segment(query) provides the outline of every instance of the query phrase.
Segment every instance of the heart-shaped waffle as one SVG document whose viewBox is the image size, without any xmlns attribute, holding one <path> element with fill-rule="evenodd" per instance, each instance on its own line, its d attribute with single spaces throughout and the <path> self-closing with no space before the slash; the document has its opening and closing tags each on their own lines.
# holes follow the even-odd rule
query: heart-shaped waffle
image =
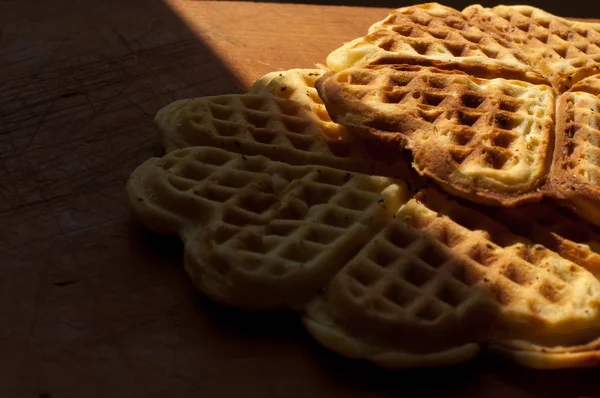
<svg viewBox="0 0 600 398">
<path fill-rule="evenodd" d="M 348 127 L 359 127 L 381 137 L 381 126 L 386 132 L 384 140 L 411 135 L 416 168 L 422 174 L 433 178 L 450 193 L 479 203 L 512 206 L 540 200 L 543 195 L 554 196 L 596 225 L 600 225 L 600 216 L 596 210 L 600 195 L 595 177 L 594 133 L 596 129 L 594 88 L 590 86 L 600 72 L 600 24 L 568 20 L 529 6 L 498 6 L 490 9 L 475 4 L 460 12 L 434 3 L 394 9 L 385 19 L 372 25 L 365 36 L 344 45 L 329 55 L 328 66 L 339 74 L 334 77 L 329 74 L 318 82 L 319 91 L 333 120 Z M 425 127 L 404 115 L 411 112 L 419 112 L 419 118 L 439 123 L 438 113 L 422 105 L 437 105 L 440 99 L 431 95 L 411 101 L 395 82 L 379 82 L 379 95 L 370 95 L 363 90 L 348 94 L 350 84 L 339 80 L 348 79 L 347 74 L 364 75 L 364 70 L 382 70 L 416 68 L 426 75 L 431 66 L 466 74 L 492 83 L 500 78 L 518 81 L 537 89 L 528 89 L 530 103 L 537 101 L 546 110 L 517 109 L 529 113 L 521 130 L 513 130 L 513 118 L 499 120 L 512 131 L 510 149 L 473 141 L 462 133 L 451 143 L 444 137 L 435 137 L 443 146 L 437 146 L 428 137 L 424 140 L 412 131 L 428 131 Z M 533 137 L 527 125 L 540 119 L 554 119 L 554 106 L 540 90 L 549 91 L 547 85 L 552 86 L 555 97 L 568 90 L 558 102 L 556 128 L 556 144 L 551 143 L 554 128 L 544 121 L 542 146 L 528 142 L 524 145 L 517 144 Z M 469 104 L 453 104 L 459 115 L 458 125 L 469 127 L 486 119 L 467 114 L 461 118 L 460 111 Z M 495 95 L 483 86 L 476 98 L 489 98 Z M 503 142 L 507 134 L 491 132 L 491 136 Z M 574 126 L 584 126 L 573 140 L 568 134 L 575 134 Z M 508 107 L 508 113 L 514 113 L 510 105 L 501 100 L 495 102 Z M 555 164 L 550 174 L 549 165 L 552 150 Z M 402 106 L 392 108 L 388 104 L 402 102 Z M 456 148 L 464 141 L 470 143 L 464 148 Z M 464 98 L 459 89 L 453 97 Z M 521 179 L 515 179 L 510 172 L 517 172 Z M 384 72 L 380 78 L 384 79 L 390 72 Z M 549 173 L 550 181 L 542 187 Z M 484 109 L 494 113 L 498 108 Z"/>
<path fill-rule="evenodd" d="M 245 308 L 271 308 L 286 305 L 296 305 L 313 296 L 354 254 L 383 225 L 391 218 L 409 194 L 402 182 L 383 177 L 375 177 L 319 166 L 295 166 L 270 160 L 262 156 L 247 156 L 208 147 L 193 147 L 171 152 L 162 158 L 152 158 L 137 168 L 130 177 L 127 189 L 130 204 L 137 218 L 151 229 L 162 233 L 179 234 L 185 243 L 185 267 L 200 290 L 217 300 Z"/>
<path fill-rule="evenodd" d="M 481 347 L 490 347 L 527 366 L 542 368 L 591 365 L 599 362 L 600 304 L 600 282 L 589 272 L 546 248 L 512 233 L 504 226 L 495 222 L 484 215 L 433 190 L 428 190 L 403 205 L 395 217 L 334 278 L 325 292 L 308 305 L 304 321 L 309 331 L 323 344 L 347 356 L 368 359 L 384 366 L 394 368 L 448 365 L 464 361 L 478 354 Z"/>
<path fill-rule="evenodd" d="M 316 82 L 317 89 L 324 101 L 333 120 L 367 136 L 374 136 L 393 146 L 398 145 L 410 148 L 413 154 L 414 166 L 419 173 L 434 179 L 450 192 L 477 202 L 510 206 L 541 199 L 540 188 L 548 174 L 552 153 L 552 139 L 555 95 L 549 86 L 502 79 L 479 79 L 460 72 L 404 65 L 347 69 L 338 73 L 328 73 Z"/>
</svg>

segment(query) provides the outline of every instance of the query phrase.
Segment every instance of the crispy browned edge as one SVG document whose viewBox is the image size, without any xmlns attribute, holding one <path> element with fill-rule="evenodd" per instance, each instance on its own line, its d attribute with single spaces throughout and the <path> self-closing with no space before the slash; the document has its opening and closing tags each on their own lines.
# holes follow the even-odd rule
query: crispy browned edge
<svg viewBox="0 0 600 398">
<path fill-rule="evenodd" d="M 490 343 L 485 347 L 489 352 L 508 359 L 520 365 L 531 368 L 538 369 L 555 369 L 578 368 L 594 367 L 600 365 L 600 337 L 592 342 L 579 346 L 550 348 L 535 345 L 523 346 L 498 343 Z"/>
<path fill-rule="evenodd" d="M 600 363 L 600 338 L 579 346 L 557 347 L 548 347 L 533 345 L 527 343 L 519 344 L 515 342 L 475 341 L 436 352 L 418 355 L 392 348 L 378 350 L 373 346 L 336 324 L 325 325 L 311 315 L 310 311 L 303 314 L 302 322 L 309 332 L 319 343 L 345 357 L 353 359 L 364 359 L 385 368 L 394 369 L 437 367 L 454 365 L 471 360 L 484 351 L 488 352 L 525 367 L 536 369 L 558 369 L 595 367 Z"/>
<path fill-rule="evenodd" d="M 469 361 L 481 353 L 481 345 L 475 341 L 439 349 L 426 353 L 417 353 L 411 352 L 405 347 L 381 346 L 350 332 L 333 320 L 324 303 L 324 297 L 318 296 L 303 308 L 301 321 L 311 336 L 323 346 L 346 358 L 369 361 L 379 366 L 390 369 L 423 368 L 449 366 Z M 410 346 L 410 342 L 404 342 Z"/>
<path fill-rule="evenodd" d="M 568 149 L 570 145 L 574 145 L 573 137 L 569 137 L 567 133 L 569 122 L 566 110 L 568 97 L 575 91 L 585 91 L 591 87 L 584 82 L 575 86 L 570 90 L 559 97 L 557 103 L 555 134 L 555 149 L 551 167 L 547 184 L 545 186 L 546 194 L 557 200 L 562 205 L 569 207 L 580 216 L 596 225 L 600 225 L 600 188 L 594 187 L 588 183 L 582 182 L 579 178 L 563 169 L 563 165 L 569 161 Z M 587 211 L 589 207 L 599 208 L 597 212 L 593 212 Z M 592 89 L 592 94 L 597 94 L 598 90 Z"/>
<path fill-rule="evenodd" d="M 529 203 L 539 202 L 543 198 L 543 193 L 540 189 L 545 182 L 545 177 L 540 179 L 530 190 L 507 194 L 503 194 L 490 190 L 474 188 L 469 178 L 455 175 L 458 170 L 453 164 L 450 155 L 441 150 L 429 147 L 420 149 L 419 145 L 413 146 L 409 138 L 410 133 L 422 127 L 424 123 L 409 115 L 399 114 L 391 116 L 384 115 L 357 99 L 346 95 L 341 84 L 337 82 L 335 72 L 329 71 L 316 81 L 315 86 L 333 120 L 351 129 L 358 134 L 375 137 L 389 144 L 396 145 L 413 150 L 413 166 L 420 174 L 428 177 L 435 181 L 449 193 L 482 204 L 508 207 L 512 207 Z M 546 155 L 545 169 L 549 169 L 552 160 L 553 140 L 551 136 Z M 397 134 L 381 131 L 377 126 L 393 127 L 398 132 Z M 430 70 L 443 73 L 465 73 L 460 71 L 447 71 L 435 69 Z M 427 164 L 426 168 L 420 168 L 418 163 Z M 352 115 L 362 115 L 357 117 Z"/>
</svg>

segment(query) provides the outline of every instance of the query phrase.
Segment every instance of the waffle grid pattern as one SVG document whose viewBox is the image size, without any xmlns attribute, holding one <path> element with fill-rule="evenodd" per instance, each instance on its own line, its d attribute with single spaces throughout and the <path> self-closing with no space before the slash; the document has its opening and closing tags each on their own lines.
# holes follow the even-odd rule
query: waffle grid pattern
<svg viewBox="0 0 600 398">
<path fill-rule="evenodd" d="M 423 212 L 428 210 L 425 206 L 414 202 L 404 206 L 398 216 L 421 233 L 407 232 L 405 227 L 397 221 L 383 233 L 384 240 L 369 251 L 376 259 L 368 259 L 366 268 L 361 262 L 359 270 L 354 270 L 355 284 L 365 291 L 379 281 L 389 284 L 401 285 L 404 295 L 387 296 L 386 305 L 393 301 L 397 306 L 394 313 L 398 314 L 403 308 L 423 322 L 434 322 L 450 309 L 459 306 L 466 298 L 466 288 L 483 283 L 487 292 L 503 307 L 513 307 L 516 301 L 530 298 L 529 305 L 537 315 L 542 311 L 550 312 L 548 305 L 560 302 L 568 293 L 566 275 L 539 266 L 549 261 L 564 261 L 559 256 L 541 246 L 521 242 L 508 246 L 502 242 L 496 243 L 493 237 L 486 237 L 484 230 L 470 230 L 445 217 L 423 217 Z M 445 246 L 444 250 L 431 247 L 430 238 Z M 514 252 L 518 255 L 507 264 L 508 251 Z M 414 303 L 416 297 L 427 297 L 424 303 Z M 394 259 L 389 262 L 380 260 L 390 258 Z M 446 250 L 450 250 L 454 255 L 448 255 Z M 384 269 L 389 269 L 383 279 Z"/>
<path fill-rule="evenodd" d="M 407 140 L 418 170 L 469 196 L 471 200 L 480 201 L 484 190 L 493 187 L 495 196 L 488 201 L 503 204 L 536 199 L 533 193 L 543 180 L 549 169 L 549 148 L 554 126 L 554 94 L 550 87 L 502 79 L 482 80 L 456 72 L 446 72 L 434 69 L 401 66 L 381 67 L 353 68 L 328 77 L 318 84 L 318 88 L 328 103 L 334 119 L 343 124 L 350 120 L 363 130 L 374 131 L 380 139 L 391 141 L 399 137 Z"/>
<path fill-rule="evenodd" d="M 386 228 L 365 250 L 368 254 L 359 261 L 353 261 L 343 272 L 350 277 L 348 290 L 355 300 L 372 304 L 372 308 L 383 318 L 394 318 L 406 320 L 410 323 L 417 322 L 434 323 L 450 310 L 458 306 L 467 299 L 465 286 L 460 280 L 449 280 L 445 275 L 449 268 L 454 268 L 454 260 L 432 242 L 422 239 L 422 237 L 406 228 L 403 223 L 395 223 Z"/>
<path fill-rule="evenodd" d="M 583 93 L 566 93 L 566 122 L 563 126 L 564 130 L 558 133 L 564 135 L 566 155 L 561 167 L 576 176 L 578 180 L 585 184 L 597 187 L 600 183 L 600 100 L 594 95 Z"/>
<path fill-rule="evenodd" d="M 542 128 L 536 121 L 550 116 L 544 106 L 549 102 L 548 97 L 552 98 L 551 93 L 530 91 L 527 86 L 504 81 L 504 86 L 497 90 L 485 81 L 477 81 L 466 76 L 441 74 L 426 74 L 418 72 L 398 72 L 389 69 L 384 71 L 376 70 L 361 70 L 341 76 L 340 80 L 348 79 L 347 91 L 353 96 L 369 102 L 366 98 L 372 98 L 375 104 L 380 98 L 383 103 L 398 105 L 400 111 L 417 109 L 416 115 L 424 121 L 437 125 L 447 124 L 449 119 L 458 128 L 439 131 L 442 135 L 448 134 L 449 153 L 458 164 L 464 163 L 474 151 L 473 146 L 484 145 L 485 157 L 476 160 L 481 166 L 496 169 L 509 168 L 521 156 L 528 160 L 536 158 L 534 154 L 540 143 L 540 138 L 530 134 L 530 130 L 538 135 L 543 135 Z M 530 136 L 528 142 L 524 144 L 520 142 L 526 136 Z M 513 146 L 518 147 L 519 156 L 515 156 Z M 547 96 L 541 104 L 539 94 Z"/>
<path fill-rule="evenodd" d="M 531 58 L 530 62 L 534 65 L 538 65 L 542 72 L 549 77 L 556 89 L 561 92 L 567 90 L 572 84 L 590 74 L 600 72 L 600 24 L 570 21 L 547 13 L 542 10 L 527 6 L 498 6 L 491 9 L 485 9 L 480 6 L 470 6 L 462 12 L 472 18 L 491 33 L 499 35 L 519 48 Z"/>
<path fill-rule="evenodd" d="M 371 26 L 367 35 L 352 41 L 331 53 L 327 59 L 327 66 L 336 72 L 357 64 L 393 63 L 397 64 L 417 62 L 421 64 L 453 69 L 457 66 L 473 71 L 481 70 L 481 66 L 488 67 L 489 72 L 500 76 L 517 76 L 538 81 L 543 81 L 542 77 L 535 72 L 521 53 L 514 45 L 498 36 L 490 35 L 468 20 L 459 11 L 435 3 L 403 8 L 391 12 L 389 16 Z"/>
<path fill-rule="evenodd" d="M 326 309 L 337 326 L 352 336 L 355 332 L 364 341 L 376 341 L 388 350 L 401 349 L 411 352 L 444 350 L 470 341 L 484 343 L 490 340 L 496 343 L 512 345 L 514 341 L 528 341 L 543 344 L 553 338 L 553 330 L 570 327 L 571 318 L 583 318 L 588 322 L 600 313 L 594 296 L 599 292 L 598 281 L 583 269 L 543 246 L 511 233 L 507 228 L 478 212 L 448 199 L 438 192 L 429 189 L 418 195 L 402 207 L 395 218 L 345 267 L 336 275 L 326 295 Z M 586 334 L 585 327 L 573 331 L 572 341 L 577 341 L 577 333 Z M 407 345 L 405 338 L 417 339 Z M 470 317 L 477 319 L 475 328 Z M 487 329 L 482 324 L 496 325 Z M 584 301 L 572 300 L 578 296 Z"/>
<path fill-rule="evenodd" d="M 192 250 L 207 264 L 215 264 L 214 270 L 223 278 L 228 278 L 231 271 L 253 274 L 252 278 L 295 278 L 291 274 L 303 274 L 335 272 L 345 264 L 354 251 L 347 248 L 361 248 L 361 243 L 369 239 L 397 210 L 405 193 L 404 188 L 392 179 L 355 174 L 336 169 L 314 166 L 293 166 L 271 161 L 266 158 L 240 155 L 214 148 L 196 147 L 172 152 L 164 157 L 160 165 L 151 164 L 145 173 L 151 176 L 145 206 L 154 206 L 178 215 L 193 226 L 180 226 L 188 236 L 189 245 L 200 245 Z"/>
<path fill-rule="evenodd" d="M 163 145 L 168 152 L 176 149 L 199 145 L 216 147 L 248 155 L 264 155 L 276 160 L 296 165 L 315 164 L 363 173 L 391 176 L 401 176 L 411 180 L 409 167 L 399 149 L 386 154 L 378 150 L 378 145 L 359 140 L 339 125 L 332 122 L 314 87 L 314 82 L 320 75 L 321 71 L 308 69 L 269 74 L 258 80 L 247 95 L 227 95 L 200 98 L 174 103 L 164 108 L 158 113 L 155 122 L 160 132 Z"/>
<path fill-rule="evenodd" d="M 471 317 L 501 325 L 500 331 L 510 330 L 509 339 L 502 333 L 495 337 L 500 344 L 512 344 L 514 335 L 533 343 L 543 343 L 544 327 L 558 327 L 574 318 L 593 319 L 598 311 L 593 303 L 599 292 L 598 281 L 583 269 L 545 248 L 513 234 L 505 227 L 430 188 L 409 201 L 403 190 L 390 179 L 360 175 L 316 166 L 292 166 L 271 161 L 263 157 L 249 157 L 213 148 L 195 147 L 172 152 L 158 163 L 153 159 L 137 173 L 138 185 L 130 199 L 134 203 L 154 206 L 183 216 L 180 231 L 187 246 L 194 246 L 192 253 L 212 274 L 211 278 L 198 272 L 198 265 L 186 266 L 192 278 L 209 295 L 238 306 L 265 308 L 302 303 L 314 296 L 334 276 L 327 295 L 338 295 L 335 305 L 355 308 L 352 312 L 334 311 L 334 322 L 369 325 L 371 330 L 388 330 L 372 337 L 381 342 L 398 343 L 397 336 L 387 334 L 402 327 L 403 333 L 423 333 L 435 342 L 432 349 L 453 349 L 442 345 L 435 332 L 452 336 L 451 343 L 481 342 L 480 330 L 465 331 L 463 322 Z M 487 308 L 487 317 L 499 312 L 500 318 L 477 318 L 478 311 Z M 190 203 L 209 203 L 194 209 Z M 529 322 L 537 324 L 536 328 L 522 327 Z M 261 296 L 261 302 L 248 300 Z"/>
<path fill-rule="evenodd" d="M 526 61 L 519 52 L 506 41 L 502 40 L 496 40 L 471 23 L 458 11 L 446 12 L 450 9 L 438 7 L 430 9 L 423 7 L 415 7 L 393 11 L 383 21 L 372 26 L 369 31 L 373 33 L 384 29 L 403 37 L 400 42 L 393 33 L 387 40 L 378 43 L 379 47 L 386 51 L 396 52 L 400 51 L 422 55 L 441 55 L 458 58 L 471 57 L 479 57 L 484 58 L 486 63 L 492 63 L 496 60 L 517 64 L 521 63 L 526 65 Z"/>
</svg>

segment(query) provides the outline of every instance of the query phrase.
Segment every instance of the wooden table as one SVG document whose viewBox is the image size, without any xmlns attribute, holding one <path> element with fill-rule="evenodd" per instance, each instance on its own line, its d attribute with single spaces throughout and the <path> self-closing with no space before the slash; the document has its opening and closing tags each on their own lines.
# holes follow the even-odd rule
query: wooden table
<svg viewBox="0 0 600 398">
<path fill-rule="evenodd" d="M 191 2 L 180 0 L 108 0 L 92 2 L 60 0 L 54 1 L 0 1 L 0 282 L 0 397 L 90 397 L 317 397 L 368 397 L 422 393 L 461 397 L 475 396 L 522 397 L 537 395 L 599 396 L 594 369 L 546 373 L 518 369 L 486 357 L 456 368 L 430 371 L 386 372 L 357 361 L 347 361 L 321 348 L 310 338 L 294 317 L 287 314 L 248 314 L 213 304 L 196 293 L 181 268 L 181 245 L 175 240 L 153 236 L 130 218 L 123 191 L 125 180 L 133 168 L 150 156 L 161 154 L 151 122 L 157 109 L 178 98 L 244 91 L 254 79 L 272 70 L 313 66 L 341 43 L 363 34 L 370 24 L 387 14 L 387 9 L 222 2 Z"/>
</svg>

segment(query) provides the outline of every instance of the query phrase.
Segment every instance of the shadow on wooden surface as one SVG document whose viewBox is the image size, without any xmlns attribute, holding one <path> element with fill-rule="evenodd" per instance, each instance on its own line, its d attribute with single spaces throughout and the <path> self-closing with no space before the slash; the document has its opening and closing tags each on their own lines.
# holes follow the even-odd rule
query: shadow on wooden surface
<svg viewBox="0 0 600 398">
<path fill-rule="evenodd" d="M 128 173 L 148 157 L 162 154 L 151 121 L 159 108 L 179 98 L 242 91 L 243 86 L 223 62 L 160 0 L 115 0 L 77 2 L 62 0 L 51 2 L 0 2 L 0 273 L 0 397 L 147 397 L 155 389 L 166 389 L 178 394 L 191 387 L 173 381 L 173 376 L 152 376 L 152 367 L 140 363 L 131 343 L 121 343 L 132 330 L 141 329 L 137 337 L 147 339 L 151 332 L 141 325 L 170 317 L 170 308 L 185 306 L 186 297 L 179 299 L 188 285 L 183 273 L 165 266 L 165 257 L 153 256 L 134 243 L 137 235 L 128 229 L 130 219 L 123 190 Z M 151 344 L 152 354 L 161 350 Z M 196 318 L 191 308 L 187 318 Z M 150 356 L 149 363 L 161 361 Z"/>
<path fill-rule="evenodd" d="M 201 316 L 210 319 L 210 328 L 215 335 L 232 339 L 232 344 L 254 344 L 252 351 L 267 350 L 278 353 L 276 357 L 280 367 L 272 371 L 271 377 L 279 377 L 283 380 L 287 379 L 289 392 L 302 387 L 301 383 L 309 384 L 324 385 L 337 393 L 326 396 L 386 396 L 390 395 L 407 397 L 420 395 L 446 397 L 481 397 L 502 398 L 506 397 L 565 396 L 597 397 L 597 369 L 575 369 L 552 371 L 521 368 L 512 363 L 484 354 L 472 361 L 453 367 L 397 371 L 386 370 L 361 360 L 349 360 L 320 346 L 306 333 L 297 318 L 288 312 L 259 313 L 229 308 L 198 295 L 196 309 Z M 307 360 L 310 366 L 297 366 Z M 289 372 L 292 368 L 295 374 L 290 380 Z M 304 357 L 302 361 L 298 361 L 299 355 Z"/>
</svg>

